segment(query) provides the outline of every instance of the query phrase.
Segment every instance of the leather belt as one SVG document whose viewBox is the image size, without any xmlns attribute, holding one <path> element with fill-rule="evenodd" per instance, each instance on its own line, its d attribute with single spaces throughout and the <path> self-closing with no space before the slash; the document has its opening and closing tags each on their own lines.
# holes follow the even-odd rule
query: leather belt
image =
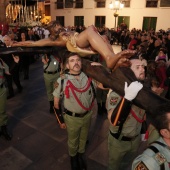
<svg viewBox="0 0 170 170">
<path fill-rule="evenodd" d="M 139 135 L 134 136 L 136 137 L 130 137 L 122 136 L 120 139 L 120 140 L 125 141 L 131 141 L 135 140 L 135 138 Z M 119 136 L 121 136 L 117 133 L 112 133 L 110 130 L 110 133 L 114 138 L 119 139 Z"/>
<path fill-rule="evenodd" d="M 90 111 L 86 111 L 85 113 L 74 113 L 67 110 L 65 110 L 64 113 L 70 116 L 77 117 L 83 117 Z"/>
<path fill-rule="evenodd" d="M 44 71 L 44 73 L 49 74 L 54 74 L 60 71 L 58 70 L 54 71 L 53 72 L 51 71 Z"/>
</svg>

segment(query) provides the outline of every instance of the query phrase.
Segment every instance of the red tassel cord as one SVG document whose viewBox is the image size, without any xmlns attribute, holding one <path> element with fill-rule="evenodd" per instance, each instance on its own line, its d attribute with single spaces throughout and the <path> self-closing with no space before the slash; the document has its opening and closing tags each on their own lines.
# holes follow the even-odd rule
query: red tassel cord
<svg viewBox="0 0 170 170">
<path fill-rule="evenodd" d="M 85 86 L 86 87 L 84 87 L 80 89 L 76 88 L 71 82 L 69 79 L 67 82 L 67 86 L 66 84 L 65 92 L 66 98 L 67 98 L 71 97 L 69 95 L 69 87 L 71 91 L 72 91 L 73 95 L 78 103 L 83 109 L 89 111 L 87 110 L 91 110 L 94 104 L 94 101 L 92 100 L 93 101 L 89 108 L 88 108 L 84 106 L 83 105 L 79 99 L 78 98 L 75 92 L 76 91 L 82 93 L 87 91 L 90 87 L 90 86 L 92 79 L 90 78 L 88 78 L 88 80 Z"/>
</svg>

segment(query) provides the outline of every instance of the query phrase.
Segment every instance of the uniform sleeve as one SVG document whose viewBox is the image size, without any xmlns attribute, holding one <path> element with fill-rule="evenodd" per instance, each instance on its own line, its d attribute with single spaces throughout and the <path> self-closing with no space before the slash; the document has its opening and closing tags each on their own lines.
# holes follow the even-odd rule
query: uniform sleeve
<svg viewBox="0 0 170 170">
<path fill-rule="evenodd" d="M 53 92 L 53 96 L 59 98 L 60 98 L 61 88 L 61 78 L 58 78 L 58 79 L 55 84 L 55 88 Z"/>
<path fill-rule="evenodd" d="M 154 156 L 153 151 L 150 150 L 150 149 L 146 149 L 148 150 L 145 150 L 143 154 L 140 155 L 133 161 L 132 166 L 132 170 L 142 170 L 140 169 L 145 170 L 160 170 L 160 166 L 159 165 L 155 159 Z"/>
<path fill-rule="evenodd" d="M 121 98 L 118 94 L 113 91 L 109 94 L 107 101 L 107 109 L 108 111 L 112 109 L 115 109 L 119 102 L 120 102 Z"/>
</svg>

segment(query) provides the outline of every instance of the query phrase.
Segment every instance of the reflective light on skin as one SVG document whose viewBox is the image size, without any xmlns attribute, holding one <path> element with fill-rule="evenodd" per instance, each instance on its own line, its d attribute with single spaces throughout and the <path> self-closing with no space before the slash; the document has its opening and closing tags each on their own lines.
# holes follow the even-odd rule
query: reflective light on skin
<svg viewBox="0 0 170 170">
<path fill-rule="evenodd" d="M 78 56 L 77 55 L 69 57 L 68 61 L 66 65 L 66 67 L 70 70 L 68 71 L 72 74 L 77 74 L 81 72 L 82 65 L 81 60 L 82 59 Z"/>
<path fill-rule="evenodd" d="M 134 60 L 130 60 L 131 64 L 131 68 L 135 75 L 137 79 L 142 80 L 146 79 L 145 78 L 145 68 L 144 70 L 145 66 L 142 60 L 136 59 L 132 59 Z"/>
</svg>

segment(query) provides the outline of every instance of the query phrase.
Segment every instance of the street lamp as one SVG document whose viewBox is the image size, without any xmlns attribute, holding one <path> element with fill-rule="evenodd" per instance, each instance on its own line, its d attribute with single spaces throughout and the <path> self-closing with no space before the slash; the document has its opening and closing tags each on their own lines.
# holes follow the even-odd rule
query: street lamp
<svg viewBox="0 0 170 170">
<path fill-rule="evenodd" d="M 109 5 L 109 9 L 110 9 L 115 11 L 113 15 L 114 15 L 115 19 L 115 31 L 116 29 L 116 24 L 117 20 L 116 22 L 118 15 L 119 15 L 117 11 L 124 8 L 124 3 L 123 5 L 122 1 L 118 0 L 115 0 L 113 4 L 112 0 Z"/>
</svg>

